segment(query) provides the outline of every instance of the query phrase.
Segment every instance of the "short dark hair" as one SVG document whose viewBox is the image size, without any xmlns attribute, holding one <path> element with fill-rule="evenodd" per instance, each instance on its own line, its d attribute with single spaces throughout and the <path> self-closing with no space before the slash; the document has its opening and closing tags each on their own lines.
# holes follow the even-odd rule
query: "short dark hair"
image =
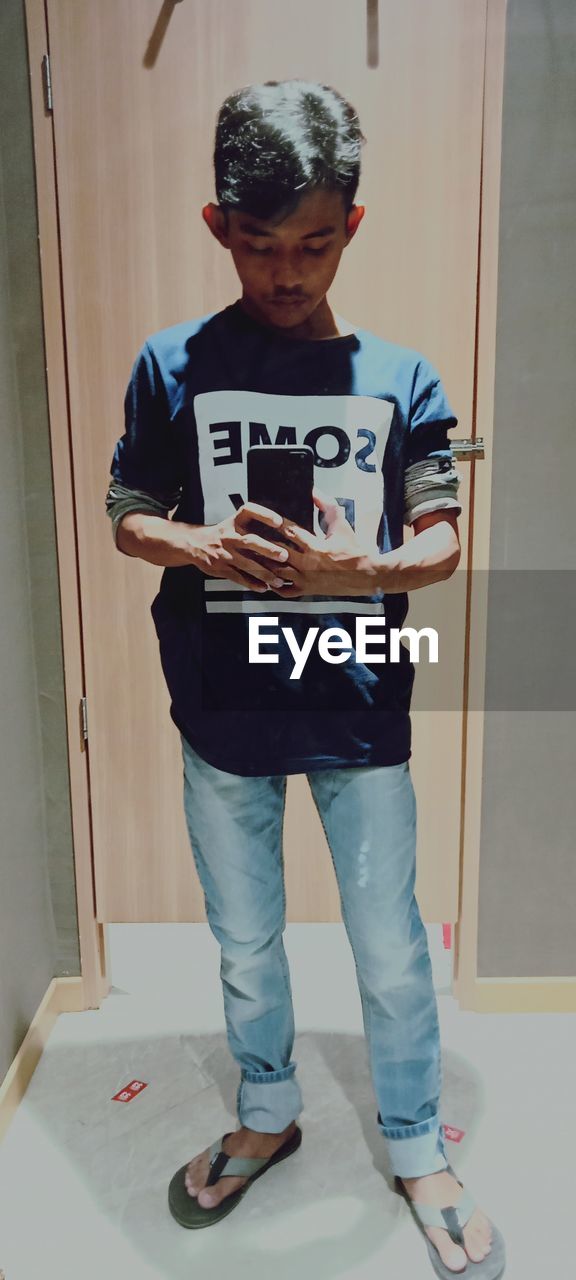
<svg viewBox="0 0 576 1280">
<path fill-rule="evenodd" d="M 265 220 L 281 220 L 293 210 L 306 192 L 318 187 L 343 192 L 346 211 L 352 206 L 359 182 L 361 146 L 365 141 L 355 109 L 338 91 L 328 85 L 296 79 L 245 86 L 230 94 L 221 106 L 217 120 L 214 156 L 215 182 L 218 202 L 225 209 L 234 209 Z"/>
</svg>

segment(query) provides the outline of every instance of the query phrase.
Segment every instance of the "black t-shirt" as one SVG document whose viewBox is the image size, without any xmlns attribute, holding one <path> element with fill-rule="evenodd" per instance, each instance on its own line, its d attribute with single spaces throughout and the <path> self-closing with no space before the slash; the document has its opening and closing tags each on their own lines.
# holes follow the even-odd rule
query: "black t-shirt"
<svg viewBox="0 0 576 1280">
<path fill-rule="evenodd" d="M 247 315 L 238 301 L 220 312 L 159 331 L 147 339 L 136 358 L 125 400 L 125 431 L 114 452 L 110 475 L 121 485 L 158 495 L 170 495 L 175 520 L 212 525 L 233 513 L 246 498 L 246 450 L 252 444 L 309 444 L 314 450 L 314 479 L 318 489 L 338 500 L 363 546 L 376 555 L 401 546 L 406 513 L 406 475 L 419 476 L 424 509 L 460 505 L 443 490 L 436 499 L 425 479 L 429 470 L 453 472 L 448 430 L 457 423 L 435 368 L 418 352 L 384 340 L 364 330 L 330 340 L 287 339 Z M 170 717 L 194 749 L 217 768 L 245 776 L 296 773 L 319 769 L 402 763 L 411 756 L 410 702 L 415 669 L 403 644 L 399 662 L 358 661 L 354 642 L 357 616 L 381 619 L 376 630 L 386 637 L 367 651 L 390 654 L 389 629 L 401 627 L 409 610 L 407 593 L 287 599 L 243 589 L 239 584 L 208 576 L 194 566 L 165 568 L 151 610 L 158 637 L 162 666 L 171 699 Z M 318 636 L 330 628 L 343 628 L 351 635 L 352 651 L 344 662 L 326 662 L 318 650 Z M 278 661 L 263 664 L 249 661 L 248 621 L 258 615 L 272 643 L 260 647 Z M 290 628 L 300 648 L 310 628 L 317 628 L 315 641 L 299 678 L 293 678 L 294 656 L 280 628 Z M 323 536 L 315 510 L 315 532 Z"/>
</svg>

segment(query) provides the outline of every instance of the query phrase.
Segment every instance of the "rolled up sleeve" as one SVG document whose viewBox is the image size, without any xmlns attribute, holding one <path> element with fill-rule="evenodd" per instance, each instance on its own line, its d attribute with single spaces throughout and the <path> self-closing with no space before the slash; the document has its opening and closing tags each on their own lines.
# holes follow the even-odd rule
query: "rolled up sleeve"
<svg viewBox="0 0 576 1280">
<path fill-rule="evenodd" d="M 404 523 L 410 526 L 418 516 L 434 510 L 451 509 L 460 514 L 462 506 L 458 498 L 458 491 L 462 476 L 455 468 L 448 432 L 458 421 L 449 403 L 438 372 L 430 362 L 422 359 L 418 364 L 415 375 L 408 427 L 407 457 L 404 479 Z"/>
<path fill-rule="evenodd" d="M 110 470 L 111 477 L 105 499 L 106 512 L 111 520 L 113 538 L 116 544 L 119 523 L 128 512 L 142 512 L 166 517 L 179 502 L 182 490 L 177 443 L 166 390 L 157 361 L 149 345 L 145 342 L 134 363 L 124 402 L 125 432 L 115 447 Z"/>
<path fill-rule="evenodd" d="M 180 492 L 170 495 L 154 494 L 141 490 L 129 488 L 111 480 L 106 497 L 106 512 L 111 517 L 112 533 L 116 545 L 119 524 L 124 516 L 132 512 L 138 512 L 157 515 L 167 518 L 170 511 L 178 504 Z"/>
</svg>

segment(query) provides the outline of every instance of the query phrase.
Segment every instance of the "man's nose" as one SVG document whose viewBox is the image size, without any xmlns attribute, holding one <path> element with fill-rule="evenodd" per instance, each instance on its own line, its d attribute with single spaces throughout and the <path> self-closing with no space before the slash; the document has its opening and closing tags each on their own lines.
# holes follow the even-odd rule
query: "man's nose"
<svg viewBox="0 0 576 1280">
<path fill-rule="evenodd" d="M 276 291 L 288 294 L 292 293 L 296 294 L 301 292 L 302 282 L 302 270 L 300 261 L 290 258 L 287 258 L 275 264 L 273 274 L 273 283 Z"/>
</svg>

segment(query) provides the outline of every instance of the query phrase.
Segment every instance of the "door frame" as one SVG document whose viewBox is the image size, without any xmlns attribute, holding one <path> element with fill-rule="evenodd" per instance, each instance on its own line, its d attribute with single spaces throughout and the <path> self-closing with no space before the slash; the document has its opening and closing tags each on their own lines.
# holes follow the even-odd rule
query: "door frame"
<svg viewBox="0 0 576 1280">
<path fill-rule="evenodd" d="M 471 503 L 466 562 L 468 573 L 466 616 L 462 753 L 462 817 L 460 847 L 460 912 L 454 930 L 454 995 L 463 1009 L 492 1010 L 542 1007 L 550 1008 L 551 985 L 531 981 L 478 979 L 477 971 L 478 903 L 484 712 L 468 710 L 468 705 L 481 708 L 486 658 L 486 592 L 480 590 L 489 564 L 490 521 L 497 301 L 501 136 L 507 0 L 487 0 L 478 261 L 476 370 L 472 433 L 484 435 L 486 454 L 480 465 L 471 460 Z M 66 337 L 61 274 L 56 162 L 53 117 L 45 105 L 42 60 L 49 48 L 45 0 L 25 0 L 34 142 L 43 311 L 58 563 L 59 568 L 74 856 L 84 1008 L 97 1007 L 109 990 L 107 925 L 96 918 L 89 777 L 89 748 L 83 738 L 80 710 L 84 689 L 83 642 L 68 387 Z M 566 998 L 567 988 L 555 987 L 558 1001 Z"/>
</svg>

